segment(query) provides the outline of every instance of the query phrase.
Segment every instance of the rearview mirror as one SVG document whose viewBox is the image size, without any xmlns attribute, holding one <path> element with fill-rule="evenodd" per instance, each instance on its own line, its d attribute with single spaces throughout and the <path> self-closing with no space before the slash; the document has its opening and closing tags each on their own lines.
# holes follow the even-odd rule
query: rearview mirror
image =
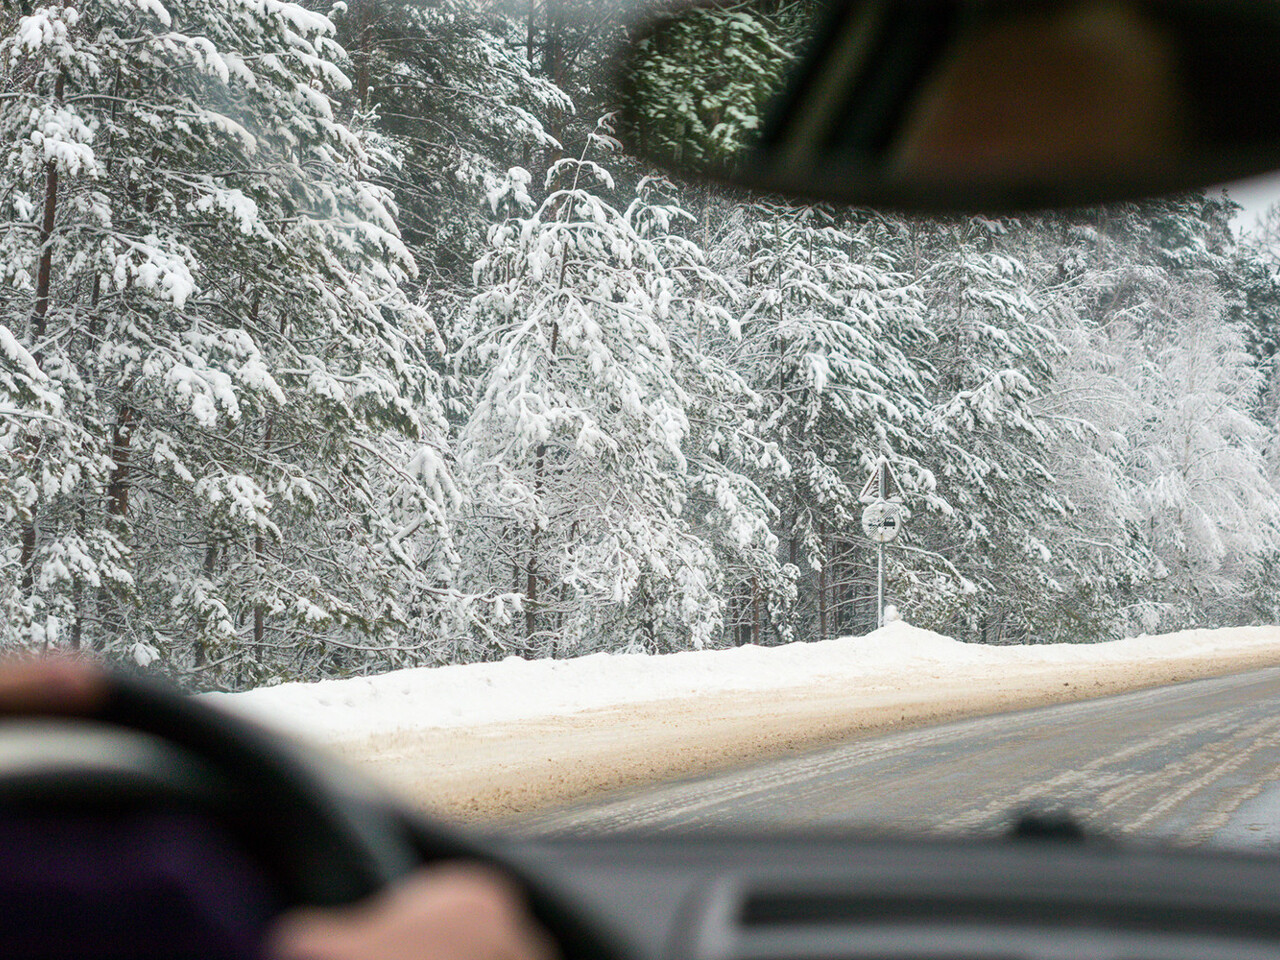
<svg viewBox="0 0 1280 960">
<path fill-rule="evenodd" d="M 1266 0 L 837 0 L 774 0 L 768 3 L 711 3 L 665 13 L 646 23 L 626 52 L 622 74 L 624 132 L 635 151 L 661 164 L 760 189 L 852 203 L 933 211 L 1029 208 L 1098 202 L 1204 186 L 1280 168 L 1280 4 Z"/>
</svg>

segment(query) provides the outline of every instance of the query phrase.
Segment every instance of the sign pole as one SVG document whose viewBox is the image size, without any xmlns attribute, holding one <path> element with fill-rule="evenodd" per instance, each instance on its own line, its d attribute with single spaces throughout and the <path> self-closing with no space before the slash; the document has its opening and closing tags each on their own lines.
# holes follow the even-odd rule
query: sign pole
<svg viewBox="0 0 1280 960">
<path fill-rule="evenodd" d="M 877 628 L 884 627 L 884 592 L 885 582 L 884 559 L 885 546 L 883 542 L 877 544 L 878 562 L 877 617 Z M 882 460 L 879 466 L 878 475 L 878 494 L 881 501 L 886 500 L 887 490 L 887 461 Z"/>
<path fill-rule="evenodd" d="M 885 547 L 882 542 L 878 547 L 878 584 L 877 601 L 878 605 L 877 624 L 878 628 L 884 626 L 884 555 Z"/>
<path fill-rule="evenodd" d="M 887 457 L 881 456 L 874 465 L 858 497 L 859 502 L 867 505 L 862 514 L 861 525 L 864 534 L 877 545 L 877 612 L 876 619 L 877 629 L 884 627 L 885 591 L 885 545 L 900 536 L 904 522 L 910 515 L 903 504 L 904 496 L 892 472 Z"/>
</svg>

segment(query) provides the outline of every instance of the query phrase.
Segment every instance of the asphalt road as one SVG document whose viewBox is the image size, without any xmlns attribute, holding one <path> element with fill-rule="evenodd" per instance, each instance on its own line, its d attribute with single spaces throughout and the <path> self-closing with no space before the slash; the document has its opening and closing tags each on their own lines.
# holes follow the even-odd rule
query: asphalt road
<svg viewBox="0 0 1280 960">
<path fill-rule="evenodd" d="M 1193 844 L 1280 848 L 1280 667 L 1241 675 L 1191 682 L 1107 698 L 1000 715 L 861 740 L 802 756 L 613 797 L 603 802 L 532 815 L 506 827 L 524 835 L 757 829 L 775 827 L 822 829 L 870 826 L 911 832 L 982 833 L 1005 830 L 1012 810 L 1029 804 L 1069 806 L 1086 825 L 1112 834 L 1149 836 Z"/>
</svg>

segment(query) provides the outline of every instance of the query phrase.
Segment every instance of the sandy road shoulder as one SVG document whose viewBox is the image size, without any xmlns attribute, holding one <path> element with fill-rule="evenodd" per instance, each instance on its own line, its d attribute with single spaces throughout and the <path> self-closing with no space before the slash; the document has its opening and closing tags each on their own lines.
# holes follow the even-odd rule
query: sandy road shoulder
<svg viewBox="0 0 1280 960">
<path fill-rule="evenodd" d="M 415 806 L 459 823 L 491 822 L 632 787 L 724 769 L 877 734 L 971 717 L 1116 694 L 1150 687 L 1280 665 L 1279 643 L 1235 652 L 1137 664 L 1129 662 L 1080 665 L 1024 664 L 1000 677 L 949 667 L 937 674 L 885 679 L 873 686 L 825 682 L 763 693 L 724 694 L 692 700 L 664 700 L 544 719 L 469 728 L 441 728 L 388 734 L 329 744 L 332 749 L 387 782 Z"/>
</svg>

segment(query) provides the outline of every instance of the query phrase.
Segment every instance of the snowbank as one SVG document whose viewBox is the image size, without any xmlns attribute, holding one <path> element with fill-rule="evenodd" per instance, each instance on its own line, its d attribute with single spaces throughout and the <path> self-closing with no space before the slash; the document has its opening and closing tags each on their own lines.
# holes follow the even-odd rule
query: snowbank
<svg viewBox="0 0 1280 960">
<path fill-rule="evenodd" d="M 1195 630 L 1088 645 L 1065 644 L 1001 647 L 968 644 L 897 621 L 868 635 L 766 648 L 753 646 L 665 655 L 601 654 L 566 660 L 510 658 L 501 662 L 403 670 L 369 678 L 287 684 L 235 694 L 210 694 L 214 700 L 267 722 L 322 741 L 352 740 L 405 731 L 484 726 L 555 717 L 634 704 L 742 693 L 758 694 L 839 682 L 867 691 L 912 687 L 930 679 L 962 676 L 970 683 L 1061 666 L 1065 678 L 1077 667 L 1200 660 L 1217 655 L 1236 655 L 1280 645 L 1280 627 Z"/>
</svg>

